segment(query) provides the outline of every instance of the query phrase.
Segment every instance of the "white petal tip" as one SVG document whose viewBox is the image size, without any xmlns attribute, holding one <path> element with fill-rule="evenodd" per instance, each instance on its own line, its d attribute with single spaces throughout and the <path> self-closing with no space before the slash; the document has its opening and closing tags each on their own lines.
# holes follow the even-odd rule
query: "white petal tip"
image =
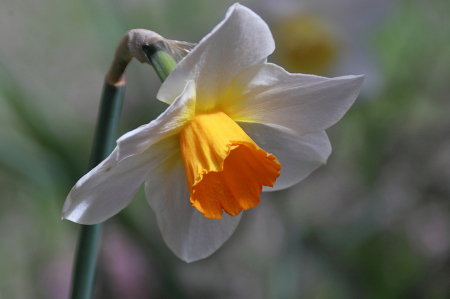
<svg viewBox="0 0 450 299">
<path fill-rule="evenodd" d="M 337 77 L 336 78 L 342 79 L 342 80 L 358 82 L 360 84 L 362 84 L 365 78 L 366 77 L 362 74 L 360 75 L 348 75 Z"/>
<path fill-rule="evenodd" d="M 66 199 L 63 205 L 62 212 L 62 217 L 66 218 L 65 217 L 65 215 L 71 205 L 73 201 L 70 195 L 70 192 Z"/>
<path fill-rule="evenodd" d="M 61 220 L 67 220 L 71 221 L 71 219 L 69 219 L 70 217 L 67 212 L 62 212 L 61 216 Z"/>
<path fill-rule="evenodd" d="M 362 75 L 356 75 L 355 74 L 354 79 L 360 83 L 362 85 L 363 82 L 365 78 L 364 74 L 360 74 Z"/>
</svg>

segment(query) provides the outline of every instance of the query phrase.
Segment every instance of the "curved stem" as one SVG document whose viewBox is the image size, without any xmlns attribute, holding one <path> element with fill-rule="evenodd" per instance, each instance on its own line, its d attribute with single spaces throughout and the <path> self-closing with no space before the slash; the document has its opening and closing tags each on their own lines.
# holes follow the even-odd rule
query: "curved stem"
<svg viewBox="0 0 450 299">
<path fill-rule="evenodd" d="M 111 76 L 107 76 L 104 84 L 104 88 L 99 113 L 89 167 L 92 169 L 97 165 L 111 153 L 115 145 L 117 127 L 123 100 L 125 81 L 123 76 L 123 72 L 127 64 L 116 74 L 113 81 L 117 84 L 111 84 Z M 74 267 L 72 295 L 71 299 L 87 299 L 91 298 L 95 277 L 97 252 L 102 223 L 94 225 L 82 225 Z M 142 49 L 147 59 L 153 66 L 161 81 L 165 80 L 176 65 L 175 59 L 169 54 L 152 44 L 143 46 Z"/>
</svg>

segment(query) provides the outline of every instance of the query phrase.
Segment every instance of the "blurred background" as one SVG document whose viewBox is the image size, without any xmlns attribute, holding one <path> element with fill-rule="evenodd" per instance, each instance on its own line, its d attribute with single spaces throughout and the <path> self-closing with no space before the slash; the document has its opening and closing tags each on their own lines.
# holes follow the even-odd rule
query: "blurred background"
<svg viewBox="0 0 450 299">
<path fill-rule="evenodd" d="M 361 95 L 343 119 L 327 131 L 333 146 L 333 152 L 327 164 L 299 184 L 287 190 L 263 194 L 259 207 L 246 212 L 234 235 L 214 254 L 205 260 L 187 264 L 176 258 L 164 243 L 156 224 L 155 217 L 142 192 L 128 207 L 104 224 L 94 298 L 387 298 L 450 298 L 450 2 L 446 0 L 263 0 L 241 0 L 268 22 L 278 46 L 269 59 L 290 71 L 332 76 L 364 73 L 366 78 Z M 146 28 L 157 32 L 167 38 L 197 42 L 220 21 L 233 0 L 104 0 L 82 1 L 56 0 L 1 0 L 0 5 L 0 298 L 68 298 L 73 258 L 80 226 L 60 219 L 62 205 L 71 187 L 86 172 L 104 76 L 112 60 L 117 42 L 126 31 L 135 28 Z M 155 118 L 167 107 L 154 98 L 161 83 L 151 67 L 134 61 L 127 68 L 127 87 L 118 136 Z"/>
</svg>

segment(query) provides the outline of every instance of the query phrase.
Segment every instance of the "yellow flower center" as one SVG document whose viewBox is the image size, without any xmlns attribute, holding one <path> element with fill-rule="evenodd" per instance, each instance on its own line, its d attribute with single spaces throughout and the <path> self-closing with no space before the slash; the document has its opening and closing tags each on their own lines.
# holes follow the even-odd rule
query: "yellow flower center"
<svg viewBox="0 0 450 299">
<path fill-rule="evenodd" d="M 184 129 L 180 134 L 180 146 L 186 172 L 191 204 L 197 208 L 205 217 L 221 219 L 222 210 L 233 216 L 238 215 L 243 209 L 247 210 L 258 204 L 263 185 L 272 187 L 279 175 L 280 165 L 276 157 L 259 148 L 257 144 L 242 130 L 238 124 L 221 111 L 197 115 Z"/>
</svg>

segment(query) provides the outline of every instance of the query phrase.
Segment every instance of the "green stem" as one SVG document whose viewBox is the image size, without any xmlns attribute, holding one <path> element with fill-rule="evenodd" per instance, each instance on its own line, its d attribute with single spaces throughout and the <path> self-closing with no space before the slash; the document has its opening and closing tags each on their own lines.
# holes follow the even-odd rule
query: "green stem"
<svg viewBox="0 0 450 299">
<path fill-rule="evenodd" d="M 115 145 L 117 127 L 123 100 L 124 86 L 116 87 L 105 82 L 99 112 L 96 131 L 89 165 L 89 169 L 93 168 L 97 165 L 111 153 Z M 87 299 L 91 298 L 94 283 L 98 243 L 102 224 L 93 225 L 82 225 L 75 261 L 73 279 L 72 299 Z"/>
<path fill-rule="evenodd" d="M 157 45 L 153 44 L 152 45 L 146 46 L 142 48 L 149 61 L 155 70 L 155 71 L 162 82 L 164 82 L 174 68 L 177 64 L 170 54 L 162 50 Z"/>
<path fill-rule="evenodd" d="M 97 165 L 111 153 L 115 145 L 117 127 L 123 100 L 124 86 L 116 87 L 105 82 L 94 141 L 91 155 L 90 166 L 90 170 Z M 102 223 L 95 225 L 83 225 L 81 229 L 80 237 L 75 262 L 73 281 L 72 299 L 87 299 L 91 298 L 94 283 L 96 268 L 97 251 Z M 162 82 L 166 79 L 176 65 L 175 61 L 171 56 L 154 45 L 142 47 L 146 55 Z"/>
</svg>

